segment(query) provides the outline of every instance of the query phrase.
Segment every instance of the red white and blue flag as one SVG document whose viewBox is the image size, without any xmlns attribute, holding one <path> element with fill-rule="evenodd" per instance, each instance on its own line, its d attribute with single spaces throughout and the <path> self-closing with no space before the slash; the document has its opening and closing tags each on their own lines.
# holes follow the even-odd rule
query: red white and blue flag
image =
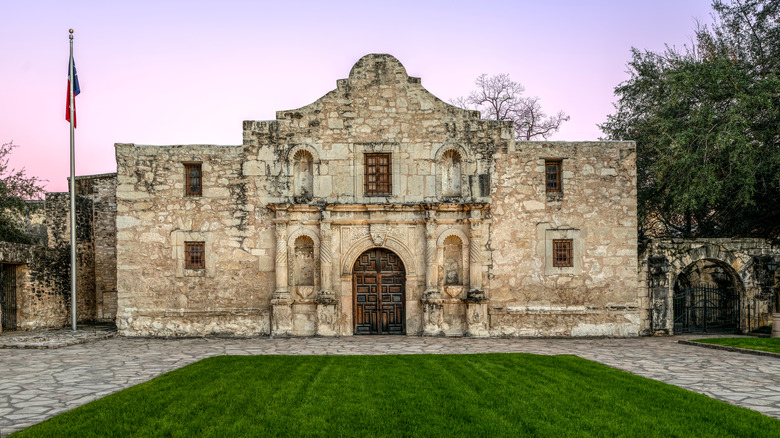
<svg viewBox="0 0 780 438">
<path fill-rule="evenodd" d="M 71 60 L 73 64 L 73 77 L 74 81 L 73 88 L 73 94 L 74 98 L 73 103 L 73 110 L 74 118 L 73 123 L 76 128 L 76 111 L 75 98 L 80 92 L 78 77 L 76 72 L 75 61 Z M 66 120 L 70 122 L 70 101 L 71 97 L 70 92 L 70 70 L 69 68 L 68 77 L 68 84 L 66 104 Z"/>
</svg>

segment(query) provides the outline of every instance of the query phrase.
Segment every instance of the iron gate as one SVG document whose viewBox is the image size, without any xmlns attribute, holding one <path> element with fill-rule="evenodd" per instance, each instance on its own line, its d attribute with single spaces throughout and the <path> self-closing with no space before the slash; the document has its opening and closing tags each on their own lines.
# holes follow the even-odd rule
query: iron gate
<svg viewBox="0 0 780 438">
<path fill-rule="evenodd" d="M 674 318 L 674 333 L 705 332 L 739 332 L 739 297 L 733 290 L 720 288 L 712 286 L 698 286 L 675 293 L 673 298 Z"/>
<path fill-rule="evenodd" d="M 2 329 L 10 331 L 16 330 L 17 324 L 17 308 L 16 285 L 16 269 L 15 265 L 7 264 L 0 264 L 0 306 L 2 306 Z"/>
</svg>

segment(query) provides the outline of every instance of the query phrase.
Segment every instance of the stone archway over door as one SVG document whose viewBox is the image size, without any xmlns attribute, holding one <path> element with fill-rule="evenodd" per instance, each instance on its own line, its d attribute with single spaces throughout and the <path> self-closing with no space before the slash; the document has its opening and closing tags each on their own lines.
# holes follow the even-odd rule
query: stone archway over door
<svg viewBox="0 0 780 438">
<path fill-rule="evenodd" d="M 405 286 L 406 278 L 404 266 L 399 257 L 391 251 L 381 248 L 373 248 L 360 255 L 356 261 L 353 270 L 353 305 L 354 334 L 358 335 L 367 334 L 393 334 L 402 335 L 406 333 L 405 296 Z"/>
</svg>

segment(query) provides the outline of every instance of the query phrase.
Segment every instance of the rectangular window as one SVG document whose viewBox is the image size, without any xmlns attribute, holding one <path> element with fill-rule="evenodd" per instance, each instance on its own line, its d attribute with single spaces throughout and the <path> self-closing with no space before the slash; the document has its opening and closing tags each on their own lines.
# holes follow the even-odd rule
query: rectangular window
<svg viewBox="0 0 780 438">
<path fill-rule="evenodd" d="M 185 242 L 185 269 L 194 269 L 196 270 L 205 269 L 205 242 Z"/>
<path fill-rule="evenodd" d="M 547 193 L 562 193 L 562 181 L 561 172 L 562 160 L 545 160 L 546 188 Z"/>
<path fill-rule="evenodd" d="M 573 247 L 573 239 L 554 239 L 552 243 L 552 247 L 553 267 L 573 267 L 573 257 L 572 253 Z"/>
<path fill-rule="evenodd" d="M 201 163 L 184 163 L 185 173 L 185 196 L 202 196 L 202 180 Z"/>
<path fill-rule="evenodd" d="M 366 153 L 365 158 L 364 190 L 365 196 L 388 196 L 392 195 L 392 181 L 391 158 L 391 154 L 387 153 Z"/>
</svg>

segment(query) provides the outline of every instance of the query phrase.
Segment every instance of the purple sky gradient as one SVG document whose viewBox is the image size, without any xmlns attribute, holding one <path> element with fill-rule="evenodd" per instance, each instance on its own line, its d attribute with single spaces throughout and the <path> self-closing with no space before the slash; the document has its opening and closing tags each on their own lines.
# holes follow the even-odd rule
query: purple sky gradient
<svg viewBox="0 0 780 438">
<path fill-rule="evenodd" d="M 114 142 L 146 144 L 241 144 L 241 121 L 274 119 L 275 111 L 303 107 L 335 88 L 337 78 L 346 78 L 354 62 L 367 53 L 391 53 L 403 63 L 410 75 L 421 77 L 423 86 L 445 101 L 469 92 L 477 75 L 506 73 L 526 87 L 526 94 L 538 96 L 548 114 L 563 110 L 572 116 L 553 140 L 594 140 L 602 135 L 597 127 L 613 109 L 613 87 L 627 78 L 626 67 L 631 47 L 660 51 L 666 44 L 681 46 L 691 41 L 696 20 L 710 24 L 710 0 L 584 1 L 395 1 L 386 3 L 363 1 L 262 2 L 258 1 L 0 1 L 0 52 L 2 56 L 0 103 L 0 141 L 19 144 L 10 163 L 46 180 L 48 191 L 66 191 L 69 171 L 69 125 L 64 119 L 68 54 L 68 28 L 75 29 L 74 53 L 82 92 L 77 98 L 76 171 L 78 175 L 115 172 Z"/>
</svg>

